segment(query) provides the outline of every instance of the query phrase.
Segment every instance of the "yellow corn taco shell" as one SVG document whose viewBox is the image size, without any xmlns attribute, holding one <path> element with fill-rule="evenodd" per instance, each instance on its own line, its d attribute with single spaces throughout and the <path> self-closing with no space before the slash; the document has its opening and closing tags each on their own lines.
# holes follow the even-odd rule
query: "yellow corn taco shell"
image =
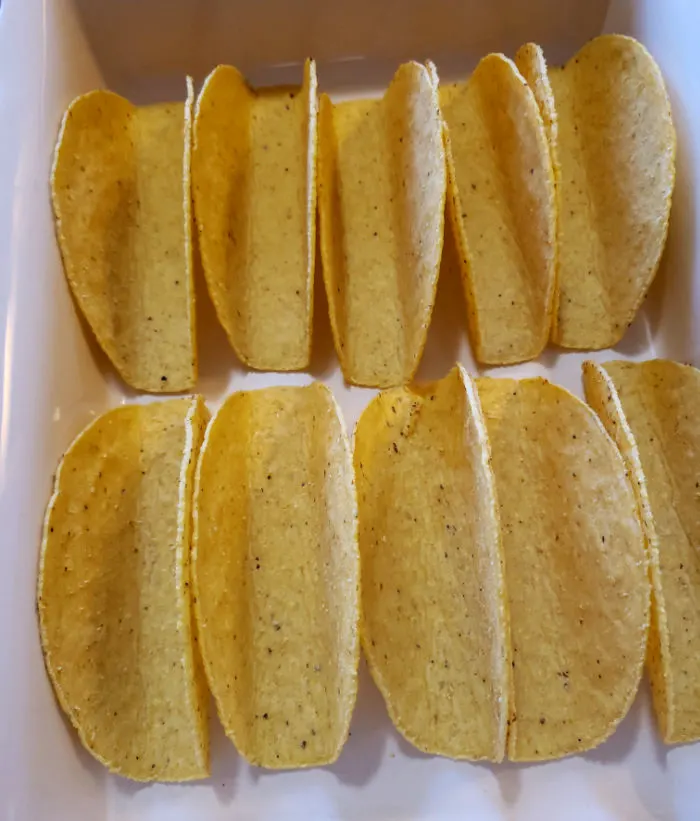
<svg viewBox="0 0 700 821">
<path fill-rule="evenodd" d="M 606 34 L 589 42 L 564 67 L 548 71 L 555 102 L 558 124 L 556 151 L 560 167 L 559 210 L 559 302 L 552 340 L 565 348 L 600 349 L 616 345 L 634 318 L 657 271 L 666 238 L 675 173 L 675 136 L 669 100 L 660 70 L 646 49 L 630 37 Z"/>
<path fill-rule="evenodd" d="M 502 365 L 533 359 L 544 349 L 550 333 L 555 287 L 556 227 L 555 182 L 545 129 L 534 95 L 512 61 L 498 53 L 483 58 L 468 81 L 440 87 L 440 103 L 447 130 L 447 153 L 449 177 L 449 212 L 458 244 L 467 303 L 470 338 L 475 357 L 481 364 Z"/>
<path fill-rule="evenodd" d="M 356 433 L 354 458 L 358 487 L 363 585 L 363 647 L 373 676 L 397 728 L 413 745 L 426 752 L 465 759 L 500 761 L 505 753 L 510 683 L 510 640 L 504 585 L 498 516 L 485 428 L 474 383 L 459 365 L 439 383 L 387 390 L 374 399 L 360 418 Z"/>
<path fill-rule="evenodd" d="M 190 531 L 192 489 L 196 458 L 208 415 L 201 399 L 194 397 L 146 405 L 119 407 L 96 419 L 70 446 L 59 466 L 45 520 L 38 588 L 38 607 L 44 660 L 60 705 L 76 729 L 84 746 L 113 772 L 140 781 L 180 781 L 207 777 L 209 770 L 208 731 L 208 695 L 196 644 L 190 592 Z"/>
<path fill-rule="evenodd" d="M 655 709 L 662 737 L 667 744 L 700 739 L 700 559 L 697 554 L 700 537 L 700 431 L 697 414 L 700 397 L 700 373 L 697 369 L 670 361 L 654 360 L 640 363 L 618 361 L 597 365 L 591 362 L 584 363 L 584 382 L 587 398 L 620 448 L 636 489 L 648 540 L 653 594 L 648 663 Z"/>
<path fill-rule="evenodd" d="M 334 105 L 322 94 L 319 117 L 319 209 L 323 271 L 336 350 L 347 382 L 385 388 L 406 383 L 415 374 L 425 343 L 435 296 L 442 247 L 446 177 L 442 130 L 434 73 L 414 62 L 401 65 L 382 99 L 349 101 Z"/>
<path fill-rule="evenodd" d="M 125 382 L 137 389 L 152 392 L 176 392 L 193 388 L 197 373 L 191 231 L 190 168 L 192 81 L 187 79 L 187 102 L 137 107 L 109 91 L 95 91 L 75 99 L 64 116 L 55 152 L 51 181 L 52 202 L 65 273 L 77 304 L 101 346 Z"/>
<path fill-rule="evenodd" d="M 284 371 L 302 369 L 310 363 L 316 212 L 317 83 L 314 61 L 306 60 L 302 88 L 250 89 L 242 75 L 231 66 L 219 66 L 207 77 L 196 105 L 192 174 L 195 214 L 206 282 L 219 319 L 239 359 L 256 369 Z"/>
<path fill-rule="evenodd" d="M 359 557 L 357 546 L 356 502 L 349 445 L 337 407 L 328 389 L 319 383 L 304 388 L 276 388 L 232 394 L 210 422 L 197 471 L 194 564 L 197 620 L 205 669 L 224 729 L 244 757 L 254 764 L 271 768 L 309 767 L 334 762 L 345 742 L 355 701 L 358 658 Z"/>
<path fill-rule="evenodd" d="M 521 762 L 556 758 L 590 749 L 606 739 L 626 714 L 637 692 L 647 643 L 650 599 L 645 542 L 635 497 L 620 454 L 591 409 L 570 393 L 542 379 L 479 379 L 478 389 L 490 442 L 501 523 L 513 651 L 514 701 L 508 744 L 508 757 Z"/>
</svg>

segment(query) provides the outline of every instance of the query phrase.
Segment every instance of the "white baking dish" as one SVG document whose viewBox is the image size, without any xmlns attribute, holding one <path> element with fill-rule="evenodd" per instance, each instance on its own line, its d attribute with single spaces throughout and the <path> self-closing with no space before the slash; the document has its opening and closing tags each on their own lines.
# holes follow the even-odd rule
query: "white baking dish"
<svg viewBox="0 0 700 821">
<path fill-rule="evenodd" d="M 525 40 L 540 41 L 550 62 L 559 62 L 600 31 L 631 33 L 643 41 L 659 61 L 669 86 L 678 134 L 678 172 L 668 246 L 660 274 L 642 312 L 616 351 L 597 354 L 593 358 L 667 356 L 700 365 L 700 331 L 693 320 L 700 310 L 697 212 L 700 183 L 700 6 L 692 0 L 587 0 L 431 0 L 259 0 L 255 3 L 215 0 L 3 0 L 0 21 L 0 457 L 0 821 L 136 821 L 354 819 L 417 821 L 540 819 L 602 821 L 700 818 L 700 745 L 664 749 L 653 727 L 646 685 L 618 732 L 598 750 L 552 764 L 485 766 L 428 757 L 412 749 L 391 727 L 381 699 L 364 672 L 351 737 L 337 765 L 312 771 L 271 773 L 248 767 L 216 726 L 213 732 L 213 774 L 210 781 L 186 785 L 136 785 L 108 774 L 83 751 L 57 708 L 43 668 L 35 617 L 35 575 L 41 520 L 57 458 L 93 414 L 123 401 L 148 401 L 123 388 L 78 318 L 62 274 L 49 205 L 47 176 L 59 118 L 74 95 L 105 85 L 140 102 L 183 96 L 185 72 L 200 80 L 217 62 L 233 62 L 257 83 L 297 82 L 305 55 L 317 57 L 321 87 L 343 95 L 381 89 L 401 59 L 433 57 L 445 78 L 463 74 L 491 49 L 511 53 Z M 213 408 L 230 389 L 324 379 L 333 389 L 351 426 L 372 392 L 344 385 L 339 371 L 321 297 L 316 323 L 311 374 L 284 375 L 247 373 L 237 364 L 205 298 L 199 311 L 200 386 Z M 463 299 L 454 271 L 445 264 L 420 378 L 443 376 L 457 358 L 476 372 L 466 341 Z M 580 394 L 580 355 L 549 350 L 535 363 L 501 370 L 500 374 L 543 374 Z"/>
</svg>

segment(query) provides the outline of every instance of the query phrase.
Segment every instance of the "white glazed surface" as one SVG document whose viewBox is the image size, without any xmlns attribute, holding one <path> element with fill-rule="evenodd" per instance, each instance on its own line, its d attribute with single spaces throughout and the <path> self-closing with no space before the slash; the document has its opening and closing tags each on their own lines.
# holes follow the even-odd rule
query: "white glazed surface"
<svg viewBox="0 0 700 821">
<path fill-rule="evenodd" d="M 200 80 L 216 62 L 233 62 L 261 83 L 298 80 L 300 62 L 308 53 L 318 57 L 321 85 L 341 96 L 381 89 L 400 59 L 433 57 L 445 77 L 461 76 L 488 50 L 512 51 L 529 38 L 542 43 L 551 62 L 561 61 L 601 30 L 637 35 L 658 59 L 669 85 L 678 133 L 678 172 L 669 243 L 660 274 L 642 313 L 617 349 L 593 358 L 669 356 L 700 366 L 700 333 L 692 321 L 700 307 L 697 216 L 700 155 L 700 56 L 696 46 L 700 7 L 691 0 L 589 0 L 517 0 L 463 1 L 271 0 L 248 4 L 226 0 L 5 0 L 0 11 L 0 181 L 0 671 L 0 821 L 156 821 L 281 820 L 522 821 L 643 821 L 700 818 L 700 745 L 664 749 L 654 732 L 646 683 L 628 717 L 610 741 L 591 753 L 543 765 L 470 765 L 422 755 L 405 743 L 391 727 L 380 697 L 363 668 L 352 734 L 339 761 L 332 768 L 271 774 L 245 765 L 213 720 L 212 779 L 197 784 L 139 786 L 108 774 L 83 751 L 58 710 L 43 669 L 35 616 L 35 575 L 42 517 L 57 459 L 73 437 L 95 414 L 123 401 L 148 401 L 123 388 L 77 316 L 63 277 L 53 231 L 47 183 L 54 139 L 62 111 L 75 95 L 104 84 L 141 102 L 181 94 L 185 71 Z M 351 427 L 373 392 L 344 386 L 332 348 L 324 297 L 318 293 L 313 362 L 309 374 L 283 375 L 245 372 L 236 362 L 200 288 L 199 331 L 201 370 L 199 386 L 213 409 L 229 390 L 323 379 L 333 388 Z M 457 358 L 476 373 L 466 340 L 463 298 L 448 252 L 419 379 L 442 377 Z M 548 350 L 538 362 L 497 371 L 502 375 L 542 374 L 580 394 L 580 356 Z"/>
</svg>

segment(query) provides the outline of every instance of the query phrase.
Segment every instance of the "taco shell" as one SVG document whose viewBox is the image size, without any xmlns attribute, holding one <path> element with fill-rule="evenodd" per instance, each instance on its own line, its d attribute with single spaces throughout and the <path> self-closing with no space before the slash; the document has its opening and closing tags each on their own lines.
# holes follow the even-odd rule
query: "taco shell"
<svg viewBox="0 0 700 821">
<path fill-rule="evenodd" d="M 335 104 L 325 94 L 321 97 L 319 117 L 319 213 L 323 270 L 335 347 L 347 382 L 380 388 L 406 384 L 415 373 L 424 347 L 434 302 L 442 248 L 446 181 L 445 158 L 435 76 L 424 66 L 414 62 L 401 65 L 382 99 L 356 100 Z"/>
<path fill-rule="evenodd" d="M 590 408 L 565 390 L 539 378 L 519 380 L 483 378 L 477 382 L 491 448 L 501 524 L 513 648 L 514 699 L 507 754 L 513 761 L 533 761 L 557 758 L 593 748 L 609 736 L 628 711 L 637 692 L 647 643 L 650 597 L 645 542 L 635 497 L 619 452 Z"/>
<path fill-rule="evenodd" d="M 459 365 L 440 382 L 384 391 L 363 412 L 356 431 L 354 460 L 358 486 L 363 584 L 363 646 L 371 671 L 397 729 L 421 751 L 456 758 L 501 761 L 505 751 L 511 680 L 510 641 L 497 508 L 485 428 L 474 383 Z"/>
<path fill-rule="evenodd" d="M 59 702 L 86 748 L 112 771 L 138 781 L 185 781 L 209 776 L 208 725 L 208 694 L 196 643 L 190 591 L 190 518 L 195 463 L 208 415 L 201 398 L 191 397 L 152 404 L 122 406 L 99 417 L 70 445 L 59 466 L 45 520 L 38 587 L 38 610 L 45 663 Z"/>
<path fill-rule="evenodd" d="M 560 171 L 559 202 L 559 302 L 551 339 L 563 348 L 600 349 L 615 346 L 633 320 L 656 273 L 666 239 L 675 173 L 676 141 L 669 100 L 659 67 L 646 49 L 634 39 L 619 35 L 603 35 L 587 43 L 564 67 L 548 70 L 558 121 L 556 150 Z"/>
<path fill-rule="evenodd" d="M 440 87 L 440 105 L 447 128 L 447 154 L 449 177 L 449 212 L 458 245 L 467 304 L 469 333 L 475 358 L 484 365 L 506 365 L 536 358 L 545 347 L 550 333 L 555 291 L 556 223 L 555 182 L 545 128 L 533 93 L 511 60 L 498 53 L 483 58 L 467 81 Z"/>
<path fill-rule="evenodd" d="M 252 764 L 270 768 L 315 767 L 335 761 L 347 737 L 356 695 L 359 652 L 359 569 L 355 493 L 349 445 L 337 407 L 328 389 L 317 383 L 307 387 L 274 388 L 232 394 L 210 422 L 197 471 L 194 564 L 197 620 L 205 669 L 224 729 L 241 753 Z"/>
<path fill-rule="evenodd" d="M 700 370 L 664 359 L 637 363 L 616 361 L 598 365 L 591 362 L 584 363 L 584 384 L 588 400 L 621 450 L 636 489 L 647 535 L 653 592 L 648 664 L 655 710 L 662 738 L 668 744 L 697 740 L 700 736 L 700 676 L 697 669 L 700 657 L 700 559 L 697 552 L 700 539 L 700 436 L 697 413 L 700 396 Z"/>
<path fill-rule="evenodd" d="M 302 87 L 253 90 L 233 66 L 217 66 L 205 81 L 196 105 L 192 167 L 192 181 L 197 229 L 206 282 L 219 319 L 237 356 L 247 365 L 260 370 L 289 371 L 307 367 L 311 349 L 313 286 L 316 243 L 316 196 L 317 80 L 314 60 L 306 60 Z"/>
<path fill-rule="evenodd" d="M 52 203 L 65 274 L 77 304 L 107 356 L 126 383 L 135 389 L 157 393 L 189 390 L 194 386 L 197 374 L 194 293 L 192 269 L 190 170 L 192 80 L 187 78 L 187 102 L 138 107 L 110 91 L 93 91 L 74 100 L 64 116 L 55 152 L 51 180 Z"/>
</svg>

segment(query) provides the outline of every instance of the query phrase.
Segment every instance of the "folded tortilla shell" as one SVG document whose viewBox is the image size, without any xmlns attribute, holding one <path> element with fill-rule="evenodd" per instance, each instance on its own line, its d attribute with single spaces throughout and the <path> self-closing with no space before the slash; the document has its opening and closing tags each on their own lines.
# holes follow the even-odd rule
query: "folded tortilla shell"
<svg viewBox="0 0 700 821">
<path fill-rule="evenodd" d="M 306 60 L 302 88 L 251 89 L 236 68 L 220 65 L 206 78 L 196 106 L 192 168 L 195 214 L 206 282 L 219 319 L 238 357 L 248 366 L 262 370 L 288 371 L 306 368 L 310 359 L 315 248 L 316 204 L 317 85 L 314 61 Z"/>
<path fill-rule="evenodd" d="M 618 361 L 597 365 L 591 362 L 584 363 L 584 382 L 587 398 L 620 448 L 636 488 L 648 540 L 653 594 L 648 663 L 655 709 L 662 737 L 668 744 L 700 739 L 700 558 L 697 553 L 700 542 L 700 429 L 697 412 L 700 395 L 700 373 L 697 369 L 671 361 L 654 360 L 640 363 Z"/>
<path fill-rule="evenodd" d="M 406 383 L 414 375 L 423 350 L 433 307 L 442 249 L 446 176 L 442 129 L 434 78 L 425 66 L 408 62 L 398 69 L 382 99 L 354 100 L 334 105 L 326 95 L 321 96 L 319 120 L 319 209 L 323 271 L 336 350 L 347 382 L 382 388 Z"/>
<path fill-rule="evenodd" d="M 447 154 L 449 177 L 449 212 L 460 252 L 462 274 L 467 301 L 469 331 L 475 358 L 485 365 L 504 365 L 536 358 L 545 346 L 550 333 L 555 286 L 556 226 L 555 184 L 545 128 L 534 96 L 512 61 L 498 53 L 484 57 L 468 80 L 440 88 L 440 105 L 447 128 Z"/>
<path fill-rule="evenodd" d="M 187 78 L 187 102 L 138 107 L 108 91 L 93 91 L 74 100 L 64 116 L 56 148 L 51 178 L 52 201 L 65 273 L 77 304 L 101 346 L 125 382 L 137 389 L 152 392 L 176 392 L 193 388 L 197 374 L 194 296 L 192 271 L 190 171 L 192 80 Z"/>
<path fill-rule="evenodd" d="M 354 457 L 358 488 L 363 585 L 363 645 L 370 669 L 396 727 L 413 744 L 425 752 L 459 758 L 500 761 L 504 756 L 510 692 L 510 639 L 504 585 L 498 515 L 485 428 L 474 383 L 459 365 L 440 382 L 385 391 L 372 401 L 358 422 Z"/>
<path fill-rule="evenodd" d="M 642 670 L 647 640 L 650 597 L 645 542 L 635 496 L 618 450 L 590 408 L 568 392 L 542 379 L 484 379 L 477 382 L 490 443 L 500 514 L 513 647 L 514 711 L 508 742 L 508 757 L 518 762 L 551 759 L 590 749 L 606 739 L 626 714 L 636 694 Z"/>
<path fill-rule="evenodd" d="M 359 555 L 357 547 L 356 502 L 349 445 L 337 407 L 329 390 L 319 383 L 303 388 L 291 387 L 236 393 L 229 397 L 209 425 L 197 472 L 194 563 L 197 619 L 205 669 L 224 729 L 244 757 L 254 764 L 271 768 L 309 767 L 334 762 L 346 739 L 355 699 L 358 658 Z"/>
<path fill-rule="evenodd" d="M 619 35 L 603 35 L 589 42 L 562 68 L 549 69 L 549 78 L 554 96 L 558 125 L 555 148 L 560 167 L 559 208 L 559 300 L 552 340 L 565 348 L 598 349 L 615 346 L 632 322 L 657 271 L 666 238 L 675 173 L 676 141 L 669 100 L 660 70 L 648 51 L 634 39 Z"/>
<path fill-rule="evenodd" d="M 122 406 L 97 418 L 69 447 L 59 466 L 45 520 L 38 588 L 38 605 L 42 645 L 46 664 L 58 700 L 86 748 L 112 771 L 139 781 L 185 781 L 209 776 L 208 725 L 208 694 L 196 644 L 190 592 L 190 518 L 195 463 L 208 415 L 201 398 L 193 397 L 145 405 Z"/>
</svg>

